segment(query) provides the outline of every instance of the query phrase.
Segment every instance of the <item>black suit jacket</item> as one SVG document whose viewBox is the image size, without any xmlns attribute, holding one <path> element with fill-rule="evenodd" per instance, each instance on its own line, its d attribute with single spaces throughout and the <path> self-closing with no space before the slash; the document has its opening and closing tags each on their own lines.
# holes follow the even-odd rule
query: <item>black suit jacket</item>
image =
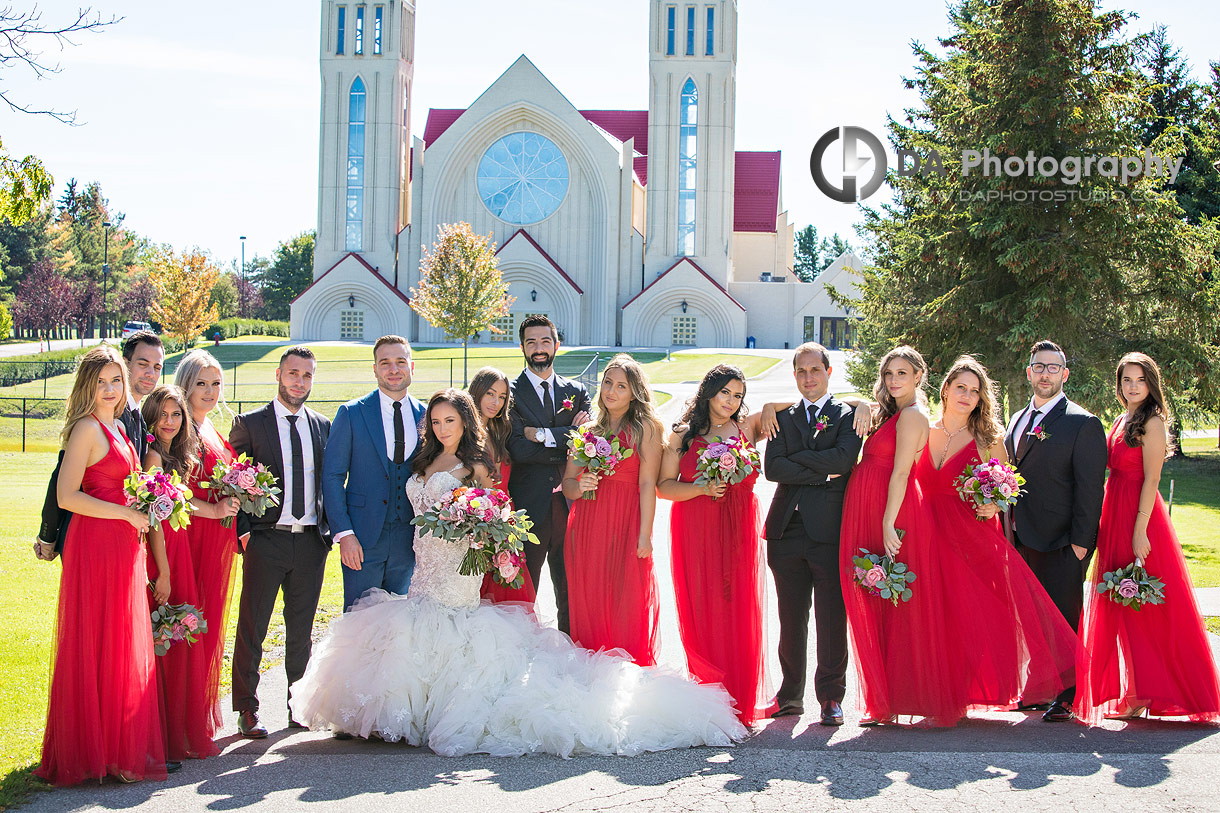
<svg viewBox="0 0 1220 813">
<path fill-rule="evenodd" d="M 508 490 L 516 508 L 525 510 L 534 524 L 540 524 L 549 519 L 552 492 L 560 482 L 567 457 L 567 445 L 573 416 L 582 411 L 591 411 L 590 396 L 583 384 L 555 375 L 554 397 L 557 414 L 551 427 L 540 399 L 524 370 L 519 377 L 510 383 L 511 405 L 510 409 L 511 431 L 507 445 L 512 467 Z M 556 441 L 553 448 L 526 438 L 523 431 L 526 426 L 551 428 Z M 565 410 L 561 404 L 568 398 L 573 400 L 573 409 Z"/>
<path fill-rule="evenodd" d="M 129 407 L 124 409 L 121 419 L 128 438 L 135 448 L 138 458 L 142 463 L 149 444 L 147 438 L 148 430 L 139 408 L 133 410 Z"/>
<path fill-rule="evenodd" d="M 263 407 L 235 416 L 229 435 L 229 442 L 236 454 L 246 453 L 257 462 L 266 466 L 275 476 L 282 490 L 284 486 L 285 455 L 291 452 L 281 448 L 275 411 L 272 402 Z M 319 530 L 325 542 L 330 546 L 332 539 L 324 512 L 322 482 L 323 454 L 330 430 L 331 421 L 305 406 L 302 412 L 306 417 L 314 459 L 314 485 L 315 507 Z M 238 512 L 237 527 L 239 537 L 252 530 L 267 530 L 275 527 L 282 509 L 270 507 L 262 517 L 253 517 L 245 512 Z M 291 494 L 281 493 L 279 497 L 282 505 L 291 501 Z"/>
<path fill-rule="evenodd" d="M 1012 508 L 1016 539 L 1029 548 L 1044 552 L 1056 551 L 1070 545 L 1077 545 L 1091 552 L 1095 548 L 1102 506 L 1107 452 L 1105 430 L 1098 418 L 1065 397 L 1039 423 L 1048 436 L 1043 440 L 1031 439 L 1023 457 L 1017 458 L 1018 439 L 1014 435 L 1015 429 L 1024 425 L 1028 415 L 1028 405 L 1013 416 L 1005 432 L 1005 445 L 1010 459 L 1024 477 L 1026 492 Z"/>
<path fill-rule="evenodd" d="M 778 483 L 765 523 L 765 534 L 768 541 L 779 540 L 790 521 L 794 510 L 798 508 L 808 539 L 817 544 L 838 545 L 844 494 L 851 471 L 859 456 L 862 440 L 853 429 L 854 409 L 832 397 L 821 414 L 829 419 L 829 425 L 810 442 L 810 425 L 802 400 L 777 415 L 778 433 L 766 445 L 764 473 L 767 479 Z M 841 475 L 828 480 L 830 474 Z"/>
</svg>

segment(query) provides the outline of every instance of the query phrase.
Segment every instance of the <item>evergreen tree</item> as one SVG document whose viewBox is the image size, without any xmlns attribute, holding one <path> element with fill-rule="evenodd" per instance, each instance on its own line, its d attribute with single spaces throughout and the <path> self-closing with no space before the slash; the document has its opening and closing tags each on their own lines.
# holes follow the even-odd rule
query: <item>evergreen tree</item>
<svg viewBox="0 0 1220 813">
<path fill-rule="evenodd" d="M 831 238 L 824 239 L 821 246 L 821 257 L 819 263 L 819 273 L 828 267 L 843 254 L 852 250 L 849 241 L 843 238 L 836 232 Z"/>
<path fill-rule="evenodd" d="M 313 282 L 313 270 L 315 235 L 314 231 L 308 231 L 279 244 L 269 265 L 259 269 L 257 274 L 251 273 L 250 280 L 259 287 L 263 300 L 263 318 L 275 320 L 286 320 L 290 317 L 290 302 Z"/>
<path fill-rule="evenodd" d="M 1031 342 L 1050 337 L 1065 346 L 1072 371 L 1070 393 L 1096 411 L 1114 412 L 1112 369 L 1121 352 L 1143 349 L 1160 362 L 1177 404 L 1212 410 L 1220 405 L 1220 361 L 1214 224 L 1192 225 L 1160 178 L 1142 177 L 1131 183 L 1094 173 L 1069 186 L 1059 176 L 964 173 L 952 164 L 968 149 L 1000 156 L 1136 156 L 1144 149 L 1139 121 L 1149 118 L 1131 42 L 1123 37 L 1126 13 L 1098 11 L 1090 0 L 962 0 L 950 10 L 951 34 L 940 40 L 943 56 L 916 43 L 917 75 L 906 84 L 920 93 L 922 105 L 888 124 L 894 147 L 925 155 L 934 149 L 951 170 L 890 177 L 896 200 L 877 211 L 867 210 L 864 232 L 871 241 L 859 299 L 851 302 L 865 318 L 860 335 L 864 352 L 850 369 L 853 384 L 862 388 L 873 381 L 878 356 L 898 342 L 909 342 L 926 354 L 934 375 L 964 351 L 977 354 L 1008 390 L 1010 408 L 1028 397 L 1024 371 Z M 1183 155 L 1183 143 L 1168 130 L 1153 141 L 1153 151 L 1166 158 Z"/>
<path fill-rule="evenodd" d="M 796 233 L 794 251 L 794 274 L 801 280 L 805 282 L 812 282 L 824 267 L 819 264 L 819 250 L 816 226 L 808 225 Z"/>
</svg>

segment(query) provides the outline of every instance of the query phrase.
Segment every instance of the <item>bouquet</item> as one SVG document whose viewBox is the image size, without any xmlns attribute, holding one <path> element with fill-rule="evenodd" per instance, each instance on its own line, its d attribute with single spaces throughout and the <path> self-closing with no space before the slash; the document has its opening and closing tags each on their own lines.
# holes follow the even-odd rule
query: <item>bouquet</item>
<svg viewBox="0 0 1220 813">
<path fill-rule="evenodd" d="M 1149 575 L 1143 565 L 1142 559 L 1137 558 L 1132 564 L 1103 574 L 1097 586 L 1098 593 L 1109 596 L 1112 601 L 1138 611 L 1145 604 L 1155 605 L 1164 603 L 1164 584 L 1161 580 Z"/>
<path fill-rule="evenodd" d="M 497 583 L 512 589 L 520 588 L 524 582 L 524 542 L 538 544 L 539 540 L 530 530 L 533 524 L 523 509 L 514 511 L 510 498 L 503 490 L 461 486 L 452 490 L 425 512 L 411 520 L 413 524 L 437 537 L 451 541 L 467 542 L 468 546 L 458 571 L 461 575 L 479 575 L 490 572 Z"/>
<path fill-rule="evenodd" d="M 722 483 L 733 485 L 741 482 L 758 470 L 760 461 L 758 451 L 747 444 L 738 436 L 727 441 L 710 443 L 698 457 L 696 467 L 698 474 L 694 482 L 700 485 L 708 483 Z"/>
<path fill-rule="evenodd" d="M 853 581 L 870 594 L 891 601 L 896 607 L 900 600 L 907 603 L 913 595 L 911 585 L 917 575 L 904 563 L 894 561 L 888 556 L 878 556 L 861 547 L 859 556 L 853 557 Z"/>
<path fill-rule="evenodd" d="M 198 637 L 208 631 L 207 623 L 202 614 L 197 608 L 189 604 L 164 605 L 153 610 L 151 616 L 155 654 L 162 657 L 175 642 L 185 641 L 189 644 L 195 643 Z"/>
<path fill-rule="evenodd" d="M 618 439 L 609 439 L 595 435 L 592 431 L 586 430 L 580 433 L 574 433 L 570 436 L 568 446 L 573 460 L 581 469 L 601 475 L 610 474 L 621 461 L 630 457 L 635 452 L 629 447 L 621 446 Z M 594 499 L 596 491 L 587 491 L 582 494 L 582 499 Z"/>
<path fill-rule="evenodd" d="M 1024 477 L 1010 464 L 1001 462 L 996 458 L 991 458 L 988 462 L 973 466 L 968 465 L 956 481 L 957 490 L 963 501 L 978 507 L 993 504 L 1005 511 L 1016 502 L 1019 495 L 1023 493 Z M 980 521 L 986 520 L 976 514 L 976 519 Z"/>
<path fill-rule="evenodd" d="M 167 519 L 174 530 L 179 530 L 190 524 L 190 514 L 193 509 L 189 501 L 194 494 L 183 485 L 177 472 L 167 474 L 161 469 L 155 467 L 148 472 L 134 471 L 124 480 L 124 488 L 128 507 L 134 507 L 148 516 L 152 525 L 156 527 Z"/>
<path fill-rule="evenodd" d="M 280 504 L 277 496 L 280 492 L 275 476 L 262 464 L 255 463 L 247 454 L 243 453 L 230 464 L 218 459 L 208 480 L 200 485 L 205 488 L 213 489 L 219 497 L 236 497 L 240 502 L 240 509 L 256 517 L 263 516 L 268 507 Z M 222 520 L 222 526 L 232 527 L 233 517 L 227 517 Z"/>
</svg>

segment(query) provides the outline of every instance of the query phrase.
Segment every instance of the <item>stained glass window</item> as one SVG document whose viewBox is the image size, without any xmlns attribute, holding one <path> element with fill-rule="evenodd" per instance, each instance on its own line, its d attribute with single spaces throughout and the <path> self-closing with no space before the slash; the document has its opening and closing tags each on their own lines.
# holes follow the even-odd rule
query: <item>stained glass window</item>
<svg viewBox="0 0 1220 813">
<path fill-rule="evenodd" d="M 493 215 L 506 222 L 518 225 L 538 222 L 553 213 L 564 199 L 569 185 L 569 169 L 565 156 L 551 140 L 537 133 L 517 132 L 503 137 L 491 145 L 484 154 L 477 168 L 477 183 L 480 197 Z"/>
<path fill-rule="evenodd" d="M 678 222 L 677 247 L 680 254 L 690 256 L 695 254 L 695 201 L 697 157 L 696 143 L 697 138 L 698 94 L 693 79 L 688 78 L 682 89 L 680 109 L 678 185 Z"/>
<path fill-rule="evenodd" d="M 345 246 L 348 251 L 362 251 L 363 199 L 366 99 L 365 85 L 358 76 L 353 82 L 349 96 L 349 116 L 347 170 Z"/>
</svg>

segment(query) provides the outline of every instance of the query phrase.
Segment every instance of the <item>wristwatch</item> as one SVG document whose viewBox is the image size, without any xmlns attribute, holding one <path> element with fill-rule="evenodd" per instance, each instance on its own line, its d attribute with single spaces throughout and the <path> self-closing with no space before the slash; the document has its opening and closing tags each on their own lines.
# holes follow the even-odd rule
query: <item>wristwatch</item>
<svg viewBox="0 0 1220 813">
<path fill-rule="evenodd" d="M 534 435 L 534 441 L 540 443 L 544 443 L 546 438 L 545 431 L 541 428 L 536 428 Z"/>
</svg>

